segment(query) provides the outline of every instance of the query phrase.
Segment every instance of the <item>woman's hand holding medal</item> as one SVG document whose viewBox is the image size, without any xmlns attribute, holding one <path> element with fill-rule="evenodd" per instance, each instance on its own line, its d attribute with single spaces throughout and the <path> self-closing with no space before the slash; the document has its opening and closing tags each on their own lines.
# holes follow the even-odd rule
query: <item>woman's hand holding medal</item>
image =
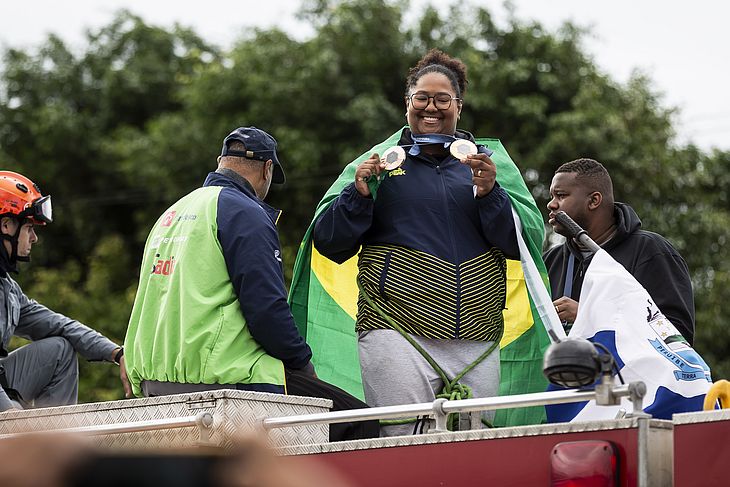
<svg viewBox="0 0 730 487">
<path fill-rule="evenodd" d="M 377 153 L 375 153 L 357 167 L 355 174 L 355 187 L 360 194 L 364 197 L 369 197 L 371 194 L 368 183 L 371 177 L 377 177 L 384 169 L 386 164 Z"/>
<path fill-rule="evenodd" d="M 496 166 L 487 154 L 482 153 L 478 153 L 476 145 L 470 141 L 460 139 L 451 144 L 450 149 L 451 154 L 465 164 L 470 165 L 472 172 L 472 179 L 475 189 L 475 197 L 480 198 L 485 196 L 491 192 L 494 186 L 496 179 Z"/>
<path fill-rule="evenodd" d="M 372 154 L 370 158 L 357 167 L 355 177 L 355 186 L 359 193 L 364 197 L 368 197 L 371 193 L 367 183 L 372 176 L 378 177 L 383 170 L 390 171 L 398 168 L 404 162 L 406 157 L 404 149 L 399 146 L 393 146 L 385 151 L 381 159 L 377 153 Z"/>
<path fill-rule="evenodd" d="M 494 187 L 496 180 L 496 166 L 492 160 L 485 154 L 480 153 L 469 155 L 463 162 L 471 167 L 473 176 L 472 179 L 473 183 L 476 187 L 476 197 L 479 198 L 483 197 L 490 193 Z"/>
</svg>

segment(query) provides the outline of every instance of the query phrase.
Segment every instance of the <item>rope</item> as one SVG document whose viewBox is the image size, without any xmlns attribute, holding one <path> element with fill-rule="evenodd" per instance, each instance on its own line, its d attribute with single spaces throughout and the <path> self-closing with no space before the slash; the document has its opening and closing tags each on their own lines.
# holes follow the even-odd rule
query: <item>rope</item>
<svg viewBox="0 0 730 487">
<path fill-rule="evenodd" d="M 448 400 L 457 400 L 473 398 L 473 391 L 469 386 L 459 383 L 459 380 L 475 367 L 482 362 L 498 347 L 504 332 L 504 326 L 500 330 L 499 336 L 487 350 L 452 379 L 450 381 L 444 371 L 423 347 L 419 344 L 394 320 L 383 311 L 369 296 L 358 277 L 357 282 L 358 288 L 365 300 L 380 316 L 406 339 L 424 358 L 439 376 L 444 384 L 442 389 L 436 398 L 444 398 Z M 380 420 L 381 425 L 401 425 L 415 422 L 418 418 L 409 418 L 398 420 Z M 458 422 L 458 413 L 451 413 L 447 420 L 447 426 L 449 430 L 454 431 Z M 488 421 L 482 420 L 483 424 L 493 427 Z"/>
</svg>

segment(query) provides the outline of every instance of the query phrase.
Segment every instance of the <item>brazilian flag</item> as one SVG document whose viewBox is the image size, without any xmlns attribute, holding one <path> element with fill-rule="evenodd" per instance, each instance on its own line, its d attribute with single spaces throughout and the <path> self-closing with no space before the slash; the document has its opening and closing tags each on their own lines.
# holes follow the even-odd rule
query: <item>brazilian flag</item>
<svg viewBox="0 0 730 487">
<path fill-rule="evenodd" d="M 374 152 L 382 155 L 385 150 L 397 144 L 401 135 L 399 131 L 361 155 L 346 166 L 341 174 L 328 190 L 318 205 L 313 220 L 305 234 L 297 255 L 289 297 L 289 301 L 297 326 L 313 350 L 313 362 L 320 378 L 344 389 L 355 396 L 363 399 L 355 326 L 358 290 L 356 280 L 357 270 L 357 256 L 339 265 L 320 254 L 312 244 L 313 229 L 317 218 L 354 178 L 356 167 Z M 546 391 L 547 383 L 542 373 L 542 358 L 549 341 L 533 300 L 528 291 L 521 261 L 507 260 L 507 299 L 504 314 L 505 330 L 500 345 L 501 373 L 500 396 Z M 494 152 L 491 157 L 497 168 L 497 181 L 507 192 L 521 223 L 523 236 L 530 254 L 521 256 L 521 260 L 530 259 L 535 263 L 544 284 L 548 283 L 547 272 L 541 257 L 544 228 L 541 215 L 518 169 L 498 139 L 475 139 Z M 510 426 L 541 423 L 545 421 L 544 406 L 497 411 L 495 425 Z M 370 189 L 377 198 L 377 189 L 374 184 Z"/>
</svg>

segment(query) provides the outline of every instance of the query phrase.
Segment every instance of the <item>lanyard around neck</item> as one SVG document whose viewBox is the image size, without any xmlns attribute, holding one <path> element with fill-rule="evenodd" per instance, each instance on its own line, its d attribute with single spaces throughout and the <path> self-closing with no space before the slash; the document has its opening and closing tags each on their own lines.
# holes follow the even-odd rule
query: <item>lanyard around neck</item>
<svg viewBox="0 0 730 487">
<path fill-rule="evenodd" d="M 443 144 L 443 148 L 448 148 L 450 144 L 456 140 L 456 136 L 441 134 L 410 134 L 415 143 L 408 151 L 410 155 L 414 156 L 421 153 L 420 145 L 433 144 Z"/>
<path fill-rule="evenodd" d="M 572 297 L 573 279 L 574 270 L 575 262 L 575 257 L 570 251 L 568 261 L 563 294 L 567 297 Z"/>
</svg>

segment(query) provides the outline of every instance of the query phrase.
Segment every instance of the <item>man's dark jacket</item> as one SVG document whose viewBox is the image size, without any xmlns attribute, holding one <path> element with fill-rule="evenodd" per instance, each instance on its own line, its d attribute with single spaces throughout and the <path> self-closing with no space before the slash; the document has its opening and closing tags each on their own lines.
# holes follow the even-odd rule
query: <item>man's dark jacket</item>
<svg viewBox="0 0 730 487">
<path fill-rule="evenodd" d="M 640 229 L 641 222 L 637 214 L 628 204 L 615 202 L 616 235 L 602 246 L 604 250 L 627 269 L 648 292 L 664 315 L 671 321 L 686 340 L 692 345 L 694 337 L 695 317 L 693 295 L 689 272 L 685 261 L 667 240 L 658 234 Z M 571 254 L 575 257 L 571 298 L 579 301 L 584 276 L 592 256 L 585 257 L 572 241 L 568 240 L 563 244 L 549 249 L 543 257 L 548 270 L 553 300 L 564 296 L 568 261 Z"/>
</svg>

